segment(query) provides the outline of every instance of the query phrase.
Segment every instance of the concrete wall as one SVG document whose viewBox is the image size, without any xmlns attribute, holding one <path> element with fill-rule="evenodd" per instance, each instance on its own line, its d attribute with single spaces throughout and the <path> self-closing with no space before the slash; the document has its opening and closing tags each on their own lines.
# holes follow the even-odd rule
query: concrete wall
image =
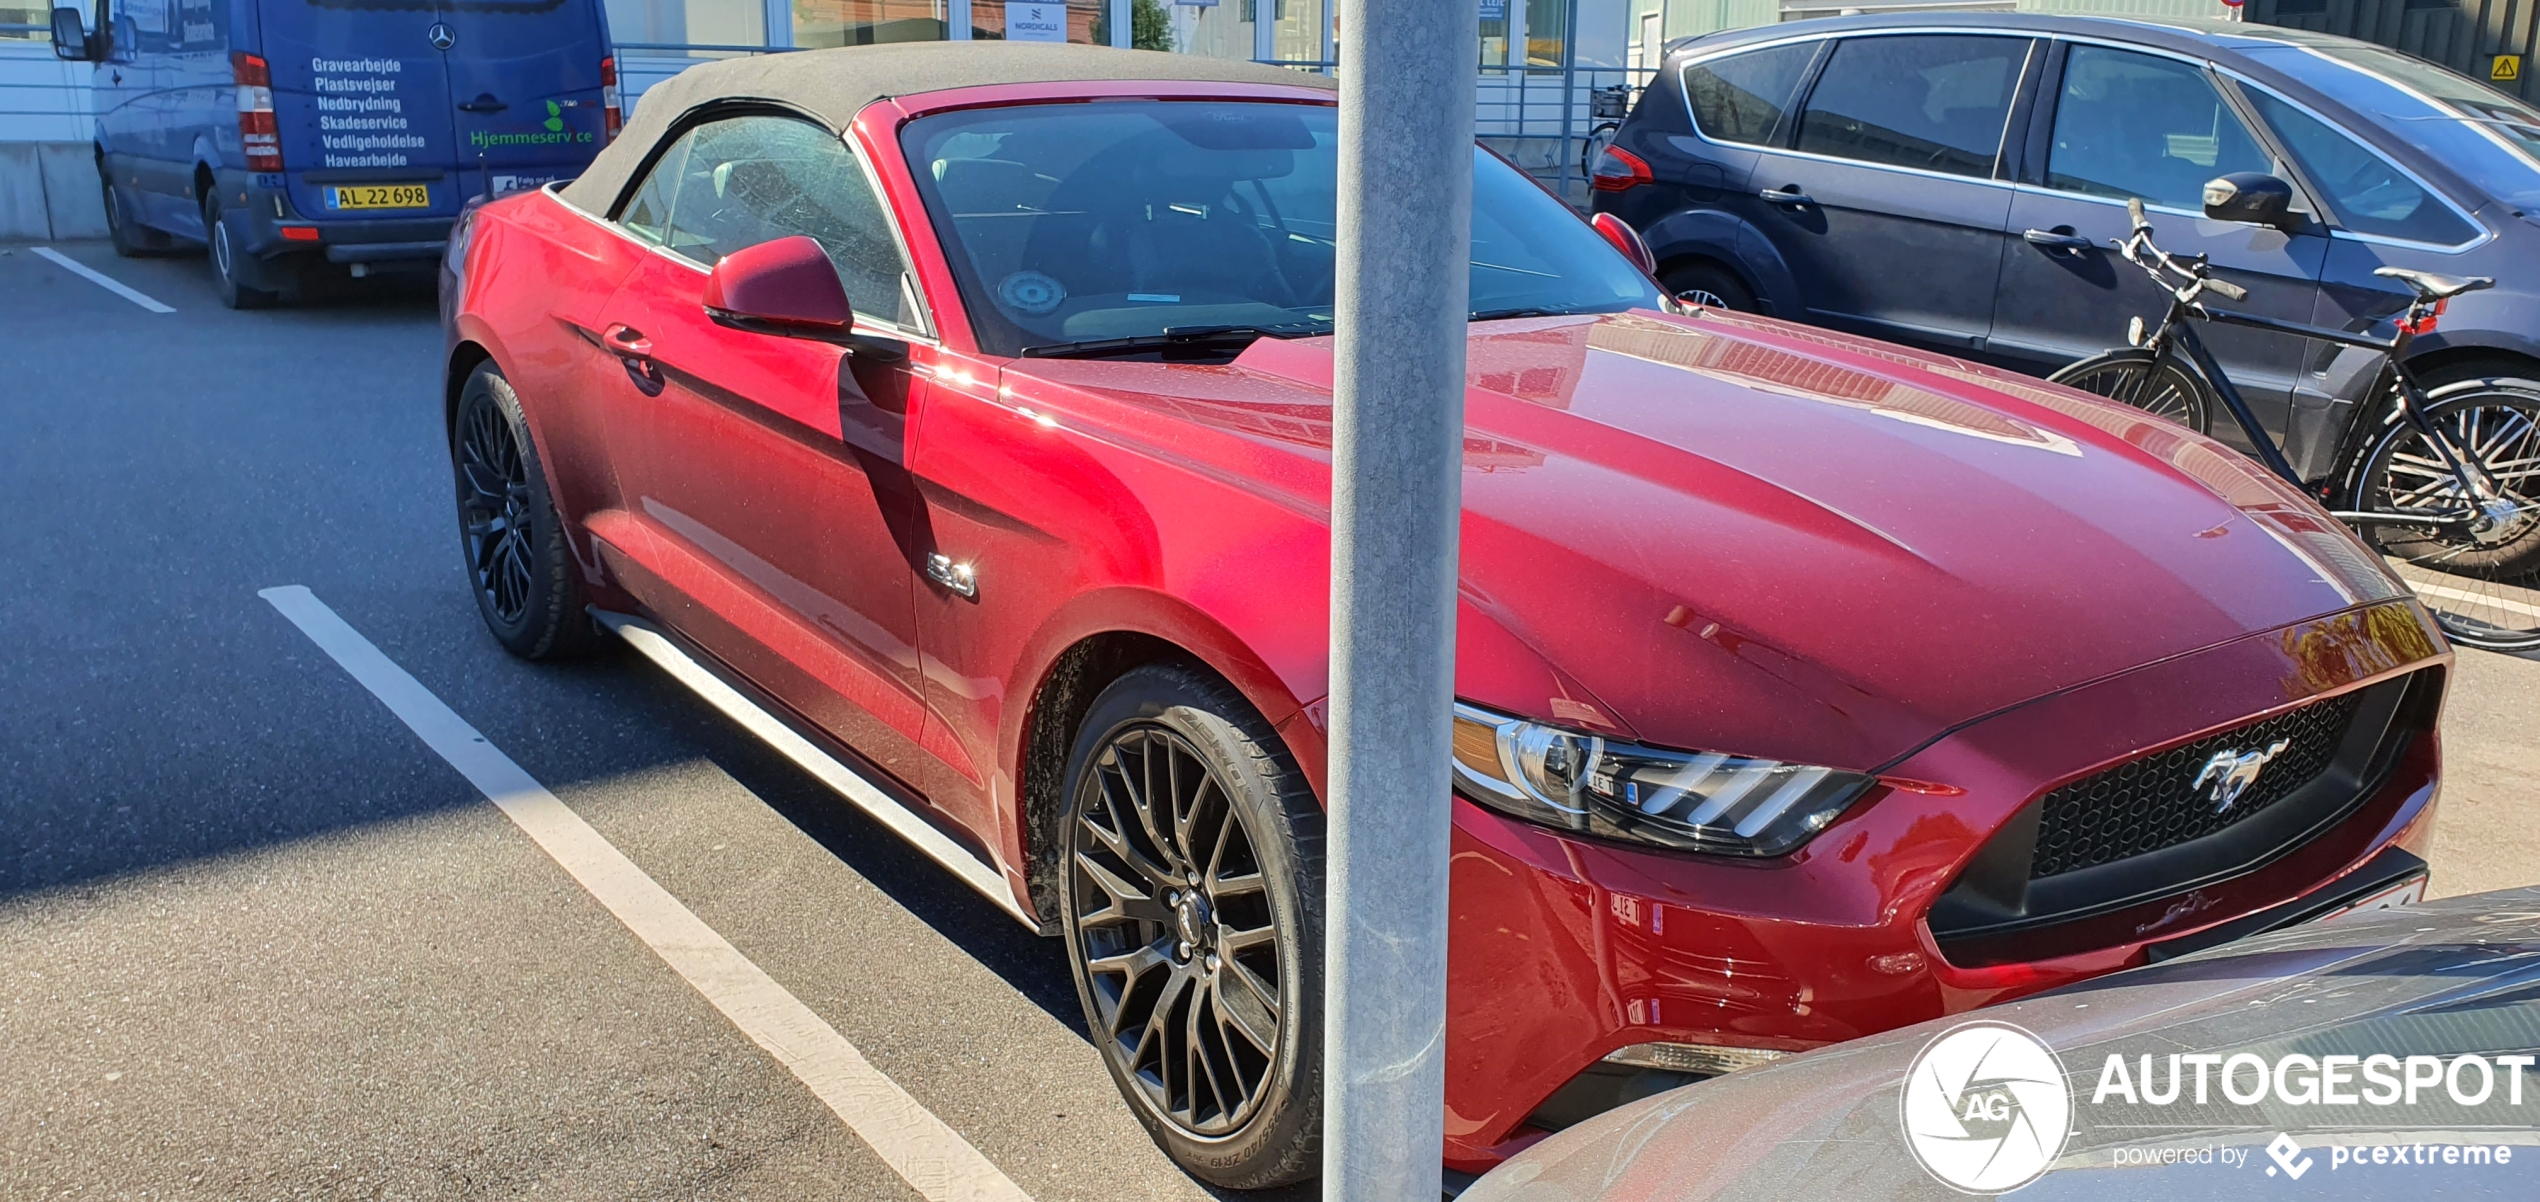
<svg viewBox="0 0 2540 1202">
<path fill-rule="evenodd" d="M 83 142 L 0 142 L 0 241 L 36 241 L 106 237 L 107 231 L 91 143 Z"/>
<path fill-rule="evenodd" d="M 55 59 L 47 42 L 0 41 L 0 240 L 40 240 L 103 237 L 106 231 L 91 147 L 92 129 L 88 82 L 91 66 Z"/>
</svg>

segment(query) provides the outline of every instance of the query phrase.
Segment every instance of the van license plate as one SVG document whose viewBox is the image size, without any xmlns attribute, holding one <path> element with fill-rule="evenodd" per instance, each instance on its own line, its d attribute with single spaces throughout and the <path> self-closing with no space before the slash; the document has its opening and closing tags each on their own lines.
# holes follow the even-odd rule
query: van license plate
<svg viewBox="0 0 2540 1202">
<path fill-rule="evenodd" d="M 365 185 L 332 187 L 327 190 L 327 207 L 337 210 L 402 209 L 430 207 L 429 189 L 424 185 L 412 185 Z"/>
</svg>

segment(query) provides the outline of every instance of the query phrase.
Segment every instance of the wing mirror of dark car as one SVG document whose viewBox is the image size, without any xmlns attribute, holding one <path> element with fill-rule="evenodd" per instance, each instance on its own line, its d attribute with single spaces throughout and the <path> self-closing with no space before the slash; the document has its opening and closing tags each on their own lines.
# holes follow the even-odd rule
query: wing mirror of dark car
<svg viewBox="0 0 2540 1202">
<path fill-rule="evenodd" d="M 58 58 L 77 61 L 94 61 L 81 10 L 74 7 L 57 7 L 51 10 L 51 35 L 54 52 Z"/>
<path fill-rule="evenodd" d="M 1626 223 L 1612 213 L 1597 213 L 1591 219 L 1591 225 L 1598 233 L 1645 275 L 1654 275 L 1656 265 L 1653 254 L 1643 239 Z"/>
<path fill-rule="evenodd" d="M 2256 224 L 2287 231 L 2297 223 L 2291 211 L 2292 187 L 2284 180 L 2272 175 L 2256 172 L 2236 172 L 2207 181 L 2202 193 L 2204 213 L 2210 219 Z"/>
<path fill-rule="evenodd" d="M 853 312 L 833 262 L 818 241 L 808 236 L 794 235 L 747 247 L 722 257 L 711 270 L 701 299 L 709 318 L 719 325 L 756 334 L 821 341 L 844 346 L 860 354 L 903 359 L 908 351 L 906 342 L 854 332 Z"/>
</svg>

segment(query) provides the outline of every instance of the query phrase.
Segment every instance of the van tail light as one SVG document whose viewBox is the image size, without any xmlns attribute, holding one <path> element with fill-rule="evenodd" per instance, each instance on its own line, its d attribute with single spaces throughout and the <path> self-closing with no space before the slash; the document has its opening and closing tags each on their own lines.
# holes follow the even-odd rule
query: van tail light
<svg viewBox="0 0 2540 1202">
<path fill-rule="evenodd" d="M 236 106 L 242 149 L 249 170 L 256 172 L 281 172 L 283 167 L 268 64 L 262 57 L 235 51 L 232 56 L 236 93 Z"/>
<path fill-rule="evenodd" d="M 1603 149 L 1592 171 L 1590 185 L 1597 191 L 1618 192 L 1653 182 L 1653 175 L 1646 161 L 1628 151 L 1609 145 Z"/>
<path fill-rule="evenodd" d="M 604 110 L 604 129 L 603 144 L 613 141 L 622 128 L 622 95 L 615 60 L 612 56 L 603 59 L 600 66 L 602 86 L 602 102 Z"/>
</svg>

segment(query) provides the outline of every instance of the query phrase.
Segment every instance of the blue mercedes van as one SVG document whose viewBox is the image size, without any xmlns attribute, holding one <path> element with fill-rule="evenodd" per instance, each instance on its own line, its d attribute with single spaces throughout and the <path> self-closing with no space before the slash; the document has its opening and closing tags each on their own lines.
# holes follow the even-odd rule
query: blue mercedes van
<svg viewBox="0 0 2540 1202">
<path fill-rule="evenodd" d="M 620 125 L 619 99 L 601 0 L 96 0 L 93 17 L 68 7 L 52 11 L 56 55 L 94 63 L 97 162 L 114 246 L 126 256 L 205 246 L 223 301 L 239 309 L 273 304 L 313 273 L 431 272 L 465 202 L 579 174 Z"/>
</svg>

